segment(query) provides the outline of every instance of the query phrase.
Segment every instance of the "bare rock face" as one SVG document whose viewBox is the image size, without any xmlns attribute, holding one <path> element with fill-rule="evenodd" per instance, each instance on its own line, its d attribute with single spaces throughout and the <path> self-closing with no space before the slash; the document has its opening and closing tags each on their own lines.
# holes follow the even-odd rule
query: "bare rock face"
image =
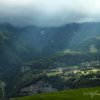
<svg viewBox="0 0 100 100">
<path fill-rule="evenodd" d="M 4 82 L 0 82 L 0 99 L 1 100 L 1 99 L 4 100 L 5 96 L 5 86 L 6 86 Z"/>
</svg>

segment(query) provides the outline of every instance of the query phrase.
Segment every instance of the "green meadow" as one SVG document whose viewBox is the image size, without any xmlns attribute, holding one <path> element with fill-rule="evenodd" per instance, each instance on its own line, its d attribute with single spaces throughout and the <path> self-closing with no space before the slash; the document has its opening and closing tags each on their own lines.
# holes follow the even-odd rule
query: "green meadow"
<svg viewBox="0 0 100 100">
<path fill-rule="evenodd" d="M 92 88 L 87 88 L 79 89 L 67 90 L 56 92 L 49 93 L 43 94 L 38 94 L 30 96 L 21 97 L 17 98 L 13 98 L 9 100 L 100 100 L 100 87 L 94 87 Z"/>
</svg>

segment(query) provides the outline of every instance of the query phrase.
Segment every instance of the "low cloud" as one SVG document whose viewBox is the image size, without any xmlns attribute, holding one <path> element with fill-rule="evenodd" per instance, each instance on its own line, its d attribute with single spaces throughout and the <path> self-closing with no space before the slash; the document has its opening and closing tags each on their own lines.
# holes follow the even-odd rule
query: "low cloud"
<svg viewBox="0 0 100 100">
<path fill-rule="evenodd" d="M 49 27 L 65 25 L 65 24 L 75 22 L 81 22 L 94 21 L 99 22 L 100 20 L 100 0 L 0 0 L 0 22 L 3 23 L 9 22 L 10 23 L 14 25 L 20 26 L 33 25 L 43 27 Z"/>
</svg>

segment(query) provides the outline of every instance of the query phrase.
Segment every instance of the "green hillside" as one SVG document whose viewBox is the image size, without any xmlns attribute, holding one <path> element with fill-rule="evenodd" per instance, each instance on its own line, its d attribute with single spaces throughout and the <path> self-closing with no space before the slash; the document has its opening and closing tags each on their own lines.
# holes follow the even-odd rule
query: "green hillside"
<svg viewBox="0 0 100 100">
<path fill-rule="evenodd" d="M 96 87 L 92 88 L 88 88 L 80 89 L 72 90 L 68 90 L 57 92 L 50 93 L 46 94 L 41 94 L 37 95 L 29 96 L 19 98 L 9 99 L 12 100 L 100 100 L 100 87 Z"/>
</svg>

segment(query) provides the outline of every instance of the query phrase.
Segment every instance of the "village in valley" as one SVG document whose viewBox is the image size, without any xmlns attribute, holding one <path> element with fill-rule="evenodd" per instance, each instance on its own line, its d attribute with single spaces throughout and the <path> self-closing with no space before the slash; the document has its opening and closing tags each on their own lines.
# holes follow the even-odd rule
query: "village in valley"
<svg viewBox="0 0 100 100">
<path fill-rule="evenodd" d="M 78 88 L 76 85 L 78 81 L 79 84 L 80 80 L 84 80 L 84 82 L 86 81 L 86 82 L 92 82 L 95 83 L 95 81 L 98 81 L 99 80 L 100 81 L 100 62 L 99 61 L 90 61 L 90 62 L 84 62 L 84 63 L 81 63 L 81 65 L 80 66 L 65 66 L 65 64 L 62 63 L 61 64 L 58 64 L 59 67 L 56 68 L 51 68 L 50 66 L 48 69 L 42 69 L 40 72 L 41 73 L 37 72 L 38 74 L 34 74 L 35 77 L 39 76 L 38 77 L 42 77 L 41 80 L 38 81 L 34 83 L 32 83 L 31 85 L 28 86 L 25 86 L 25 87 L 21 88 L 20 92 L 23 93 L 24 95 L 27 95 L 28 94 L 28 95 L 31 95 L 31 94 L 37 94 L 37 93 L 47 93 L 47 92 L 58 91 L 59 89 L 58 87 L 60 87 L 58 84 L 61 82 L 61 84 L 63 84 L 63 86 L 60 89 L 70 89 L 70 88 Z M 21 71 L 22 73 L 26 73 L 27 72 L 27 73 L 31 71 L 31 66 L 28 65 L 25 65 L 21 67 Z M 57 66 L 57 62 L 54 63 L 53 66 Z M 51 84 L 54 83 L 54 81 L 55 81 L 56 85 L 55 84 Z M 67 84 L 68 81 L 70 84 Z M 55 80 L 55 78 L 59 80 Z M 58 84 L 57 83 L 56 81 L 58 81 Z M 34 69 L 34 71 L 37 71 Z M 45 80 L 45 77 L 46 77 L 46 80 Z M 57 87 L 57 85 L 59 86 Z M 50 79 L 52 79 L 50 80 Z M 53 80 L 53 82 L 52 81 Z M 81 84 L 82 85 L 82 83 Z M 87 83 L 86 84 L 87 85 Z M 82 87 L 80 86 L 80 87 Z M 33 73 L 33 72 L 32 72 Z M 42 76 L 43 76 L 43 77 Z M 33 77 L 34 78 L 34 77 Z M 59 79 L 58 78 L 59 78 Z M 48 79 L 49 79 L 49 80 Z M 47 81 L 48 80 L 48 81 Z M 96 84 L 97 85 L 97 84 Z"/>
<path fill-rule="evenodd" d="M 99 73 L 100 71 L 100 62 L 98 61 L 92 61 L 90 62 L 85 62 L 80 64 L 82 65 L 78 66 L 67 66 L 63 63 L 61 63 L 53 62 L 55 63 L 51 65 L 54 66 L 59 66 L 56 68 L 52 68 L 50 67 L 47 69 L 42 70 L 42 73 L 39 74 L 47 74 L 47 76 L 56 76 L 57 75 L 66 76 L 70 73 L 71 74 L 77 74 L 86 75 L 90 73 Z M 23 73 L 29 71 L 31 71 L 31 66 L 29 65 L 23 65 L 21 68 L 21 72 Z"/>
</svg>

